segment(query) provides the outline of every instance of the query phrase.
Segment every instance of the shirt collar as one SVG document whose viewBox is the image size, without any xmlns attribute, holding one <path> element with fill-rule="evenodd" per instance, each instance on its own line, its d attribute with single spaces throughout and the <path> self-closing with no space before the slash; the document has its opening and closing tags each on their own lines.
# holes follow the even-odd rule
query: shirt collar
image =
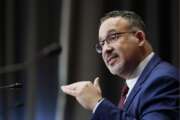
<svg viewBox="0 0 180 120">
<path fill-rule="evenodd" d="M 129 88 L 130 92 L 136 83 L 139 77 L 146 66 L 152 58 L 154 56 L 154 52 L 151 52 L 144 60 L 140 62 L 140 63 L 135 70 L 130 76 L 127 80 L 126 78 L 126 83 Z"/>
</svg>

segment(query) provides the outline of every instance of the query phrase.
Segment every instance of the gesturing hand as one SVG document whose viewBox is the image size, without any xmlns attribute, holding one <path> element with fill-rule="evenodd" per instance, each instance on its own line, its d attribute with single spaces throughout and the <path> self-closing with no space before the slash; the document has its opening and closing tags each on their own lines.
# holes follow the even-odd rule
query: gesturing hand
<svg viewBox="0 0 180 120">
<path fill-rule="evenodd" d="M 67 94 L 75 97 L 78 102 L 85 108 L 90 110 L 94 110 L 93 109 L 97 103 L 99 99 L 100 100 L 102 98 L 101 91 L 99 84 L 99 77 L 95 78 L 94 83 L 90 82 L 92 81 L 83 81 L 74 83 L 69 85 L 61 86 L 62 91 Z"/>
</svg>

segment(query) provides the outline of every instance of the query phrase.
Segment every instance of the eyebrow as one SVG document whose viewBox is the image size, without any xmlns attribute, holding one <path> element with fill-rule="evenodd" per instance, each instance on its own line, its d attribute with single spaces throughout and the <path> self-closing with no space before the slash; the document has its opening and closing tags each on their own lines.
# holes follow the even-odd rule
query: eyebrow
<svg viewBox="0 0 180 120">
<path fill-rule="evenodd" d="M 117 32 L 117 30 L 113 29 L 112 29 L 108 30 L 108 31 L 105 38 L 109 37 L 108 36 L 113 34 Z M 105 40 L 100 37 L 99 38 L 99 42 L 103 42 L 101 41 Z"/>
</svg>

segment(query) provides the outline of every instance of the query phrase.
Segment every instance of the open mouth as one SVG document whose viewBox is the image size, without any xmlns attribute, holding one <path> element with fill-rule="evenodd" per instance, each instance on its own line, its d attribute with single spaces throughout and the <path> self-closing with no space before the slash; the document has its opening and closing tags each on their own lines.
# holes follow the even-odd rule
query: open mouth
<svg viewBox="0 0 180 120">
<path fill-rule="evenodd" d="M 116 60 L 117 57 L 116 54 L 115 56 L 111 56 L 107 59 L 107 63 L 110 65 L 112 65 L 116 62 L 117 58 Z"/>
</svg>

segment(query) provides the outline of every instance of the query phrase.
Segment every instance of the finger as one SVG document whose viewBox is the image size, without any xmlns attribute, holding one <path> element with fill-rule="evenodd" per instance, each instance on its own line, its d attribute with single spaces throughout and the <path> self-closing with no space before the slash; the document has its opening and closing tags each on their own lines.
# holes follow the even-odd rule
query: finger
<svg viewBox="0 0 180 120">
<path fill-rule="evenodd" d="M 72 88 L 71 88 L 68 86 L 61 86 L 62 91 L 67 94 L 75 97 L 76 95 L 76 90 Z"/>
<path fill-rule="evenodd" d="M 66 88 L 72 89 L 77 88 L 81 86 L 83 86 L 83 85 L 88 83 L 88 81 L 80 81 L 82 82 L 77 82 L 69 84 L 70 85 L 65 85 Z"/>
<path fill-rule="evenodd" d="M 95 87 L 99 87 L 99 77 L 96 77 L 93 84 L 94 84 Z"/>
<path fill-rule="evenodd" d="M 93 84 L 94 84 L 95 87 L 100 91 L 101 91 L 99 83 L 99 79 L 101 78 L 97 77 L 96 77 Z"/>
</svg>

